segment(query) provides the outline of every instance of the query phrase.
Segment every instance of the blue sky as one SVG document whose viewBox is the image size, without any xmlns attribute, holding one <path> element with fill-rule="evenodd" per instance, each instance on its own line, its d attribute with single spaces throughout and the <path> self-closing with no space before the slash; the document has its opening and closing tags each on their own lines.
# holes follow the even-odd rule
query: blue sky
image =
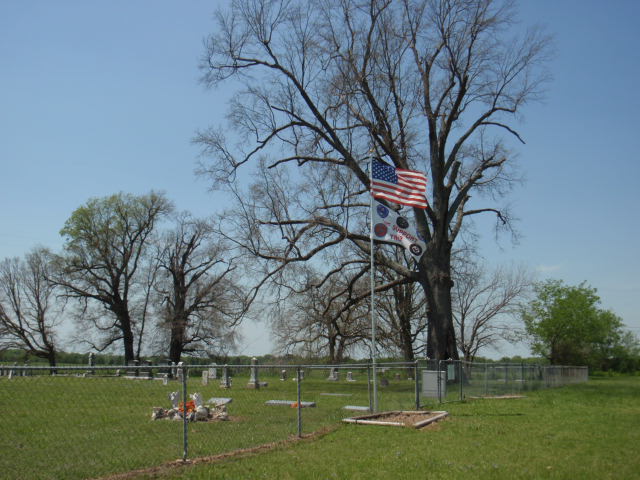
<svg viewBox="0 0 640 480">
<path fill-rule="evenodd" d="M 198 1 L 19 1 L 0 0 L 0 258 L 22 255 L 37 244 L 59 250 L 63 242 L 58 233 L 73 210 L 91 198 L 121 191 L 139 194 L 153 190 L 162 190 L 180 208 L 201 216 L 219 211 L 225 199 L 208 192 L 206 183 L 193 174 L 199 151 L 190 141 L 197 129 L 222 122 L 228 91 L 206 91 L 198 82 L 198 60 L 203 51 L 202 40 L 214 27 L 212 15 L 218 2 Z M 519 147 L 521 169 L 528 180 L 510 196 L 523 238 L 515 247 L 506 237 L 497 246 L 489 234 L 482 240 L 482 253 L 489 264 L 523 263 L 538 271 L 539 278 L 560 278 L 573 285 L 585 280 L 598 289 L 604 307 L 613 309 L 636 334 L 640 334 L 640 250 L 637 239 L 640 235 L 639 151 L 640 63 L 638 59 L 640 2 L 624 0 L 614 2 L 534 0 L 519 2 L 523 25 L 541 23 L 555 36 L 556 55 L 550 66 L 554 78 L 544 103 L 529 105 L 519 129 L 527 144 Z M 261 328 L 246 329 L 245 354 L 262 354 L 271 349 Z"/>
</svg>

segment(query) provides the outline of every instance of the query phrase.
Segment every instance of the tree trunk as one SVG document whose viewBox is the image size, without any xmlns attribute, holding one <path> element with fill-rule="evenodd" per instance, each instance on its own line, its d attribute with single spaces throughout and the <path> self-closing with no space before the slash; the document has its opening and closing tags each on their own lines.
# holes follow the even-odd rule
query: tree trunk
<svg viewBox="0 0 640 480">
<path fill-rule="evenodd" d="M 400 324 L 401 347 L 403 356 L 403 360 L 407 362 L 413 362 L 415 358 L 412 340 L 410 319 L 404 317 L 404 316 L 400 318 Z"/>
<path fill-rule="evenodd" d="M 330 335 L 328 339 L 329 358 L 329 362 L 333 364 L 334 363 L 336 362 L 336 337 L 331 335 Z"/>
<path fill-rule="evenodd" d="M 125 307 L 118 315 L 119 320 L 119 324 L 122 334 L 123 338 L 124 352 L 125 356 L 124 360 L 126 365 L 135 360 L 134 345 L 134 337 L 131 324 L 131 320 L 127 309 Z"/>
<path fill-rule="evenodd" d="M 180 318 L 175 318 L 171 323 L 171 333 L 169 351 L 169 359 L 176 364 L 180 361 L 184 346 L 184 338 L 186 325 L 186 321 Z"/>
<path fill-rule="evenodd" d="M 345 341 L 347 340 L 342 337 L 341 337 L 338 343 L 338 347 L 336 355 L 336 362 L 340 364 L 344 361 Z"/>
<path fill-rule="evenodd" d="M 51 349 L 53 350 L 49 350 L 47 354 L 47 359 L 50 367 L 54 368 L 57 365 L 56 354 L 55 350 Z"/>
<path fill-rule="evenodd" d="M 433 245 L 424 254 L 427 259 L 423 259 L 420 265 L 420 271 L 422 278 L 420 283 L 424 290 L 427 300 L 428 335 L 427 340 L 427 357 L 436 360 L 459 359 L 456 343 L 451 304 L 451 289 L 453 285 L 451 278 L 450 253 L 451 246 L 440 247 Z M 427 269 L 422 266 L 429 265 Z"/>
</svg>

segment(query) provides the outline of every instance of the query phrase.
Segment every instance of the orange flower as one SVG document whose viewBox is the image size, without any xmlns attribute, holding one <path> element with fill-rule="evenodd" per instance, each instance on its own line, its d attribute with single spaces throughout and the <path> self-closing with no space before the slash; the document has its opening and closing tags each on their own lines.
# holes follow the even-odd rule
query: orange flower
<svg viewBox="0 0 640 480">
<path fill-rule="evenodd" d="M 186 404 L 187 413 L 190 413 L 195 410 L 195 405 L 194 401 L 188 401 Z M 179 410 L 180 412 L 184 412 L 184 402 L 180 402 L 179 406 Z"/>
</svg>

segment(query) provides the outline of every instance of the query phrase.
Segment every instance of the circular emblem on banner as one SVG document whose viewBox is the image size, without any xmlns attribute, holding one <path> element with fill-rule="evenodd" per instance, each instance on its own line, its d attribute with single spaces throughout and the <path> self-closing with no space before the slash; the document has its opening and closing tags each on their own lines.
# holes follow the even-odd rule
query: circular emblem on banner
<svg viewBox="0 0 640 480">
<path fill-rule="evenodd" d="M 398 217 L 396 221 L 396 223 L 400 228 L 405 229 L 409 226 L 409 222 L 403 217 Z"/>
<path fill-rule="evenodd" d="M 382 224 L 383 223 L 379 223 L 374 226 L 374 232 L 376 236 L 380 237 L 384 237 L 387 233 L 388 230 L 386 225 Z"/>
<path fill-rule="evenodd" d="M 423 250 L 421 246 L 417 244 L 414 243 L 409 246 L 409 249 L 412 254 L 416 256 L 420 256 L 421 255 Z"/>
<path fill-rule="evenodd" d="M 385 218 L 387 217 L 389 213 L 389 209 L 383 205 L 379 204 L 376 209 L 378 214 L 381 218 Z"/>
</svg>

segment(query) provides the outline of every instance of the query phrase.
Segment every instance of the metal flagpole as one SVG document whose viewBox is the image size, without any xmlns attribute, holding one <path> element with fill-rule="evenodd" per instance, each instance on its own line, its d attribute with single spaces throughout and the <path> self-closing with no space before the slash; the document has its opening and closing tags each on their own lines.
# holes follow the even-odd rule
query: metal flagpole
<svg viewBox="0 0 640 480">
<path fill-rule="evenodd" d="M 370 158 L 369 168 L 370 190 L 370 277 L 371 299 L 371 351 L 372 359 L 373 381 L 373 412 L 378 412 L 377 382 L 376 355 L 376 329 L 375 306 L 375 273 L 374 250 L 373 223 L 373 211 L 374 205 L 372 187 L 372 177 L 373 159 Z"/>
</svg>

